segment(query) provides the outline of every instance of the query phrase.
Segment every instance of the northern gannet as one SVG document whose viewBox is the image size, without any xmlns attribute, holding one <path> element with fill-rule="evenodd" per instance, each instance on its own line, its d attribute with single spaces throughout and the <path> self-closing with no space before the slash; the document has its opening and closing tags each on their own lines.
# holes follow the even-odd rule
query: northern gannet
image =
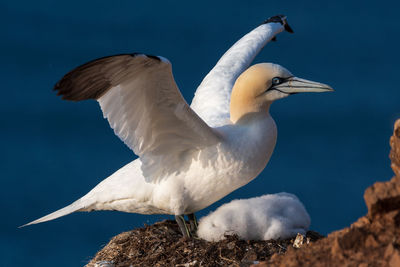
<svg viewBox="0 0 400 267">
<path fill-rule="evenodd" d="M 270 63 L 257 64 L 248 68 L 253 59 L 268 41 L 284 30 L 292 32 L 283 14 L 270 18 L 236 42 L 221 58 L 200 84 L 190 107 L 184 100 L 173 78 L 171 63 L 165 57 L 133 53 L 100 58 L 78 67 L 65 75 L 54 88 L 63 99 L 75 101 L 94 99 L 98 101 L 104 116 L 109 122 L 115 133 L 139 158 L 126 165 L 101 182 L 84 196 L 68 206 L 29 223 L 24 226 L 51 220 L 78 211 L 109 210 L 146 214 L 173 214 L 184 236 L 189 236 L 198 228 L 194 213 L 209 206 L 223 197 L 253 180 L 265 167 L 275 147 L 277 132 L 275 123 L 269 113 L 269 107 L 273 101 L 300 92 L 321 92 L 333 90 L 327 85 L 298 78 L 281 66 Z M 191 226 L 189 231 L 183 216 L 188 215 Z"/>
</svg>

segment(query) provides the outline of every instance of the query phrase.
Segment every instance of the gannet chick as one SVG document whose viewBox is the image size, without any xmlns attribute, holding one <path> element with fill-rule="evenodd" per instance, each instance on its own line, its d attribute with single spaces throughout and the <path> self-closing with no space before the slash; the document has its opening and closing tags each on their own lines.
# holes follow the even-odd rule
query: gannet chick
<svg viewBox="0 0 400 267">
<path fill-rule="evenodd" d="M 285 239 L 294 236 L 298 233 L 305 235 L 310 223 L 310 217 L 302 203 L 295 195 L 287 193 L 280 193 L 276 194 L 269 194 L 254 198 L 235 200 L 223 205 L 213 212 L 206 216 L 200 219 L 197 233 L 199 237 L 208 241 L 218 241 L 224 239 L 226 235 L 232 235 L 236 234 L 240 239 L 247 240 L 256 240 Z"/>
<path fill-rule="evenodd" d="M 284 16 L 274 16 L 243 37 L 228 50 L 204 79 L 197 90 L 191 106 L 186 103 L 174 80 L 170 62 L 162 57 L 134 53 L 101 58 L 78 67 L 67 74 L 55 85 L 55 89 L 64 99 L 75 101 L 94 99 L 98 101 L 104 116 L 109 122 L 115 133 L 139 158 L 123 167 L 100 183 L 87 194 L 70 205 L 26 225 L 48 221 L 78 211 L 109 210 L 146 214 L 174 214 L 184 237 L 196 230 L 197 223 L 194 213 L 205 208 L 253 179 L 264 169 L 274 149 L 277 134 L 275 123 L 269 113 L 269 107 L 273 101 L 298 92 L 320 92 L 332 90 L 329 86 L 296 78 L 287 70 L 281 66 L 269 63 L 258 64 L 248 68 L 253 59 L 266 43 L 285 29 L 291 31 Z M 188 215 L 191 226 L 189 230 L 183 216 Z"/>
</svg>

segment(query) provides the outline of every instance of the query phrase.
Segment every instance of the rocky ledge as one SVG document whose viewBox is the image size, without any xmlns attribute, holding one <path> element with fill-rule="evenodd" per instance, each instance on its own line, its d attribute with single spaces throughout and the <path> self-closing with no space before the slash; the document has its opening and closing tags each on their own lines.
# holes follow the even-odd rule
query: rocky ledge
<svg viewBox="0 0 400 267">
<path fill-rule="evenodd" d="M 166 221 L 117 235 L 100 251 L 96 255 L 87 265 L 91 267 L 132 266 L 252 266 L 262 267 L 267 266 L 392 266 L 400 266 L 400 119 L 395 124 L 394 133 L 390 140 L 391 150 L 390 154 L 391 166 L 396 175 L 388 182 L 378 182 L 365 190 L 364 197 L 368 210 L 368 214 L 360 218 L 349 227 L 332 233 L 325 238 L 315 232 L 309 231 L 304 239 L 300 235 L 296 239 L 263 241 L 243 241 L 234 236 L 227 236 L 227 239 L 217 242 L 209 242 L 198 239 L 185 239 L 180 237 L 179 230 L 174 222 Z"/>
</svg>

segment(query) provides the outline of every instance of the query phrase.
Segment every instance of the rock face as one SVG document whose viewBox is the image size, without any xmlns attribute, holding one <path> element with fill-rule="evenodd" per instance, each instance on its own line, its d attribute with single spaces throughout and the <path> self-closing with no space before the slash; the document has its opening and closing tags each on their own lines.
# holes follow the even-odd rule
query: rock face
<svg viewBox="0 0 400 267">
<path fill-rule="evenodd" d="M 390 140 L 391 149 L 390 158 L 392 162 L 391 166 L 395 175 L 389 182 L 378 182 L 366 189 L 364 196 L 365 201 L 368 208 L 368 214 L 358 220 L 349 227 L 339 231 L 329 234 L 327 238 L 320 240 L 309 246 L 304 246 L 300 249 L 289 249 L 285 255 L 274 255 L 266 262 L 260 263 L 257 267 L 268 266 L 383 266 L 400 267 L 400 119 L 395 124 L 394 133 Z"/>
<path fill-rule="evenodd" d="M 358 220 L 349 227 L 332 233 L 324 238 L 314 232 L 308 232 L 306 238 L 299 236 L 294 240 L 272 241 L 243 241 L 233 236 L 219 242 L 209 242 L 198 239 L 184 239 L 180 237 L 179 230 L 174 222 L 163 222 L 121 234 L 113 238 L 108 245 L 103 248 L 87 266 L 232 266 L 280 266 L 381 266 L 400 267 L 400 119 L 395 124 L 394 133 L 390 140 L 391 149 L 390 158 L 392 162 L 391 167 L 396 175 L 388 182 L 378 182 L 366 189 L 364 197 L 368 210 L 368 214 Z M 292 247 L 295 243 L 297 248 Z"/>
<path fill-rule="evenodd" d="M 368 208 L 368 216 L 372 219 L 381 214 L 387 213 L 391 211 L 398 210 L 400 206 L 400 119 L 395 124 L 394 132 L 392 137 L 390 138 L 391 152 L 390 151 L 391 166 L 395 174 L 395 176 L 388 182 L 378 182 L 370 187 L 365 191 L 364 198 Z"/>
</svg>

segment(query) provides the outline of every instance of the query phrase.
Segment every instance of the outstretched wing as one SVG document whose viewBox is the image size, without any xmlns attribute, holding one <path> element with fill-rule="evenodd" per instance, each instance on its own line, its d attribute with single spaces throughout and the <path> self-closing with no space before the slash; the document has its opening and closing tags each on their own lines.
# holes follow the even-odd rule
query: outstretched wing
<svg viewBox="0 0 400 267">
<path fill-rule="evenodd" d="M 206 76 L 200 85 L 197 89 L 191 104 L 191 108 L 211 127 L 217 127 L 225 124 L 230 123 L 229 114 L 230 98 L 233 85 L 240 74 L 247 69 L 255 57 L 265 45 L 279 33 L 285 29 L 289 32 L 293 32 L 287 23 L 286 17 L 282 15 L 278 15 L 268 19 L 262 24 L 244 36 L 231 47 L 221 58 L 210 72 Z"/>
<path fill-rule="evenodd" d="M 219 135 L 203 121 L 186 103 L 175 83 L 170 62 L 165 58 L 140 54 L 125 54 L 98 59 L 85 64 L 73 70 L 67 74 L 56 84 L 54 88 L 63 99 L 78 101 L 88 99 L 96 99 L 100 104 L 104 117 L 107 118 L 116 135 L 141 158 L 143 174 L 149 182 L 156 182 L 173 173 L 180 171 L 191 162 L 191 152 L 194 158 L 201 148 L 215 144 L 219 141 Z"/>
</svg>

